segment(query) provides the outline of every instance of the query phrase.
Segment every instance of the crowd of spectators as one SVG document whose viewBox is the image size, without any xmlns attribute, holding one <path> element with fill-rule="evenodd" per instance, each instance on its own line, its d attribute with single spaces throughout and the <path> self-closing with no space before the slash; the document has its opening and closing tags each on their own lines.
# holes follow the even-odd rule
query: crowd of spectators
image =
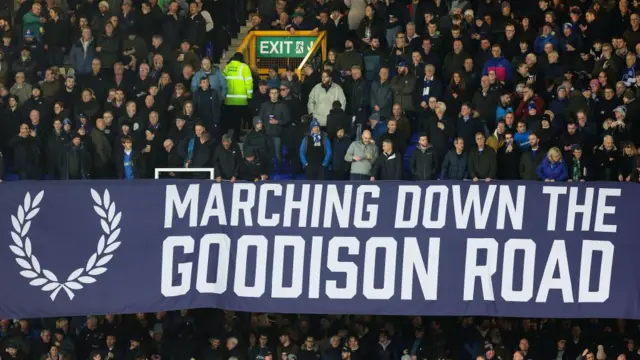
<svg viewBox="0 0 640 360">
<path fill-rule="evenodd" d="M 266 0 L 251 3 L 204 0 L 95 1 L 22 0 L 16 12 L 5 2 L 0 3 L 0 152 L 0 179 L 123 179 L 152 178 L 156 168 L 214 168 L 217 180 L 317 179 L 396 180 L 466 179 L 471 180 L 516 179 L 554 181 L 640 181 L 640 166 L 635 159 L 640 139 L 640 72 L 636 72 L 640 45 L 640 3 L 627 0 L 542 0 L 538 1 L 454 0 L 306 0 L 302 1 Z M 237 52 L 221 70 L 217 65 L 251 5 L 251 30 L 326 31 L 329 51 L 324 63 L 306 62 L 299 77 L 294 66 L 273 67 L 265 79 Z M 175 171 L 164 176 L 183 177 Z"/>
<path fill-rule="evenodd" d="M 196 309 L 161 313 L 34 319 L 0 320 L 0 356 L 4 360 L 287 360 L 543 360 L 636 360 L 640 352 L 635 342 L 640 334 L 637 323 L 625 320 L 581 319 L 511 319 L 507 318 L 366 316 L 245 313 L 208 309 Z"/>
</svg>

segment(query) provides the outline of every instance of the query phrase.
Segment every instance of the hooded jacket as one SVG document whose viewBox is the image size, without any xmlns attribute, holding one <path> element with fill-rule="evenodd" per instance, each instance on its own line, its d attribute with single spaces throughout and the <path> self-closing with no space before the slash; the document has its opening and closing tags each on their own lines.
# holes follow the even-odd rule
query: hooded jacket
<svg viewBox="0 0 640 360">
<path fill-rule="evenodd" d="M 341 87 L 334 83 L 327 87 L 323 83 L 319 83 L 314 87 L 309 95 L 309 99 L 307 105 L 309 114 L 311 114 L 317 119 L 321 126 L 327 126 L 327 117 L 331 110 L 334 101 L 340 101 L 343 110 L 346 110 L 346 97 Z"/>
<path fill-rule="evenodd" d="M 59 167 L 59 180 L 68 180 L 69 178 L 70 163 L 73 161 L 78 161 L 79 168 L 81 179 L 85 180 L 90 178 L 91 170 L 91 156 L 81 143 L 80 146 L 75 146 L 70 142 L 60 158 Z M 71 159 L 75 157 L 75 160 Z"/>
<path fill-rule="evenodd" d="M 258 131 L 255 127 L 258 122 L 258 119 L 254 119 L 253 124 L 254 126 L 250 132 L 246 135 L 243 146 L 254 149 L 254 150 L 263 163 L 268 166 L 271 162 L 271 159 L 274 153 L 273 143 L 272 142 L 271 137 L 267 135 L 264 129 Z"/>
</svg>

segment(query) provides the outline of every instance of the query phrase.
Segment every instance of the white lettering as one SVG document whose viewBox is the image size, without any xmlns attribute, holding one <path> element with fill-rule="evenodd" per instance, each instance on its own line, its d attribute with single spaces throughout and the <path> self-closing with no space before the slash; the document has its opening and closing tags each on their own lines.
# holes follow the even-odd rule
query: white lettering
<svg viewBox="0 0 640 360">
<path fill-rule="evenodd" d="M 508 213 L 512 226 L 513 230 L 522 230 L 524 214 L 526 188 L 523 184 L 517 187 L 517 193 L 515 203 L 514 203 L 510 188 L 508 185 L 500 185 L 498 201 L 497 226 L 495 227 L 499 230 L 505 230 L 506 214 Z"/>
<path fill-rule="evenodd" d="M 615 247 L 611 242 L 607 241 L 584 240 L 582 250 L 580 271 L 579 284 L 579 302 L 584 303 L 603 303 L 609 298 L 613 263 L 613 258 Z M 591 270 L 592 266 L 593 254 L 596 250 L 602 253 L 602 259 L 599 274 L 599 281 L 597 290 L 590 291 Z"/>
<path fill-rule="evenodd" d="M 539 287 L 538 293 L 536 298 L 536 302 L 546 303 L 550 289 L 557 289 L 561 290 L 564 302 L 567 303 L 573 303 L 572 285 L 570 276 L 568 260 L 566 251 L 565 240 L 555 240 L 550 251 L 549 255 Z M 559 276 L 559 277 L 555 279 L 554 274 L 557 267 Z M 560 188 L 565 190 L 566 193 L 566 188 Z"/>
<path fill-rule="evenodd" d="M 194 239 L 189 236 L 171 236 L 166 238 L 163 244 L 161 278 L 161 293 L 166 297 L 172 297 L 184 295 L 188 292 L 191 286 L 191 278 L 193 262 L 186 262 L 178 264 L 178 268 L 177 273 L 180 277 L 180 281 L 178 285 L 173 285 L 174 281 L 174 250 L 180 246 L 184 249 L 183 254 L 189 254 L 193 253 L 195 245 Z"/>
<path fill-rule="evenodd" d="M 325 200 L 324 219 L 323 228 L 332 228 L 332 221 L 333 213 L 335 212 L 339 228 L 348 228 L 349 224 L 351 209 L 351 202 L 353 186 L 351 185 L 345 185 L 343 188 L 343 195 L 341 199 L 336 185 L 328 185 Z"/>
<path fill-rule="evenodd" d="M 394 294 L 396 267 L 397 243 L 395 239 L 391 237 L 372 237 L 366 242 L 364 263 L 363 286 L 363 294 L 367 299 L 384 300 L 390 299 Z M 383 286 L 379 289 L 375 289 L 375 283 L 376 269 L 383 269 Z M 384 264 L 376 264 L 376 254 L 378 249 L 384 249 L 385 253 Z"/>
<path fill-rule="evenodd" d="M 401 295 L 401 300 L 411 300 L 413 296 L 413 290 L 414 270 L 418 280 L 425 300 L 437 300 L 438 290 L 438 282 L 439 260 L 440 238 L 433 237 L 429 238 L 428 261 L 427 269 L 425 269 L 424 258 L 420 249 L 417 238 L 413 237 L 407 237 L 404 242 Z"/>
<path fill-rule="evenodd" d="M 256 185 L 252 183 L 235 183 L 233 187 L 233 197 L 231 211 L 231 226 L 239 226 L 240 212 L 244 213 L 243 214 L 245 226 L 253 226 L 253 222 L 251 212 L 251 210 L 255 204 Z M 246 200 L 242 200 L 241 192 L 246 192 Z"/>
<path fill-rule="evenodd" d="M 463 296 L 463 301 L 470 301 L 474 300 L 475 284 L 475 278 L 480 278 L 484 301 L 494 301 L 495 299 L 492 281 L 492 276 L 496 273 L 497 266 L 498 244 L 496 240 L 492 238 L 469 238 L 467 241 L 467 248 L 465 264 L 464 289 Z M 477 265 L 478 250 L 483 249 L 487 251 L 486 261 L 486 265 Z"/>
<path fill-rule="evenodd" d="M 189 186 L 185 195 L 184 199 L 181 199 L 176 185 L 169 185 L 166 187 L 165 204 L 165 215 L 164 228 L 171 228 L 174 215 L 173 211 L 175 208 L 178 218 L 183 218 L 186 214 L 187 210 L 190 210 L 189 215 L 189 227 L 197 227 L 199 184 L 194 184 Z"/>
<path fill-rule="evenodd" d="M 598 192 L 598 198 L 596 212 L 594 231 L 598 232 L 602 232 L 613 233 L 617 232 L 617 225 L 613 224 L 604 224 L 604 218 L 606 214 L 614 215 L 616 210 L 616 206 L 610 206 L 606 205 L 607 197 L 611 196 L 620 197 L 621 195 L 621 189 L 600 188 Z"/>
<path fill-rule="evenodd" d="M 221 188 L 221 184 L 215 182 L 211 187 L 205 208 L 200 223 L 200 227 L 208 226 L 209 220 L 212 217 L 218 217 L 218 225 L 225 226 L 227 225 L 227 222 L 225 210 L 225 206 Z"/>
<path fill-rule="evenodd" d="M 464 209 L 462 206 L 462 202 L 460 189 L 460 185 L 452 185 L 453 195 L 453 202 L 456 226 L 459 229 L 465 229 L 469 228 L 468 224 L 470 215 L 473 209 L 475 225 L 471 228 L 478 230 L 482 230 L 486 228 L 486 224 L 491 210 L 496 189 L 496 185 L 489 185 L 484 200 L 484 204 L 481 203 L 480 187 L 477 185 L 470 185 L 465 200 Z"/>
<path fill-rule="evenodd" d="M 300 200 L 294 200 L 293 198 L 296 188 L 300 187 L 295 184 L 287 184 L 285 200 L 285 205 L 283 227 L 291 227 L 292 221 L 292 213 L 295 208 L 299 211 L 298 227 L 305 227 L 308 212 L 310 184 L 303 184 L 301 187 L 301 194 Z"/>
<path fill-rule="evenodd" d="M 366 202 L 366 194 L 370 194 L 373 199 L 379 198 L 380 188 L 376 185 L 362 185 L 357 188 L 354 221 L 353 225 L 357 228 L 374 228 L 377 222 L 378 210 L 378 204 L 366 204 L 366 213 L 370 216 L 365 221 L 364 216 L 363 206 Z"/>
<path fill-rule="evenodd" d="M 227 289 L 228 275 L 230 252 L 230 238 L 225 234 L 206 234 L 200 241 L 200 245 L 197 272 L 196 289 L 201 293 L 223 294 Z M 213 282 L 207 282 L 208 268 L 210 260 L 210 247 L 215 244 L 218 245 L 218 251 L 216 276 L 216 280 Z"/>
<path fill-rule="evenodd" d="M 442 229 L 446 224 L 446 215 L 448 200 L 448 196 L 449 190 L 447 186 L 443 185 L 436 185 L 434 186 L 429 186 L 426 190 L 425 194 L 423 222 L 423 227 L 427 229 Z M 438 197 L 438 210 L 436 220 L 432 219 L 432 212 L 435 202 L 434 198 L 437 193 Z"/>
<path fill-rule="evenodd" d="M 536 244 L 530 239 L 509 239 L 505 244 L 504 248 L 502 278 L 501 294 L 504 300 L 514 302 L 528 302 L 533 296 L 534 275 L 535 267 Z M 524 252 L 523 257 L 522 286 L 522 290 L 514 290 L 514 281 L 515 255 L 520 249 Z"/>
<path fill-rule="evenodd" d="M 300 236 L 275 236 L 272 281 L 272 285 L 271 298 L 296 298 L 302 294 L 303 276 L 304 272 L 305 248 L 305 240 Z M 293 258 L 292 267 L 286 270 L 287 273 L 292 275 L 292 283 L 290 287 L 285 287 L 283 283 L 285 271 L 284 269 L 285 251 L 287 247 L 293 248 Z"/>
<path fill-rule="evenodd" d="M 280 220 L 280 215 L 276 213 L 269 218 L 267 218 L 267 210 L 268 196 L 270 192 L 273 192 L 274 196 L 282 196 L 282 184 L 266 183 L 261 185 L 260 190 L 259 198 L 258 215 L 257 222 L 259 226 L 268 227 L 273 227 L 278 225 Z"/>
<path fill-rule="evenodd" d="M 548 214 L 547 231 L 556 231 L 556 222 L 558 202 L 559 195 L 566 195 L 567 191 L 567 187 L 555 186 L 543 186 L 542 194 L 549 194 L 549 204 L 548 208 L 549 210 Z"/>
<path fill-rule="evenodd" d="M 358 255 L 360 245 L 358 239 L 354 237 L 335 237 L 329 240 L 327 258 L 327 267 L 331 272 L 338 273 L 344 273 L 346 282 L 343 288 L 338 287 L 336 280 L 326 280 L 326 295 L 331 299 L 351 299 L 356 295 L 358 283 L 358 266 L 354 263 L 350 261 L 339 261 L 339 254 L 340 248 L 347 248 L 348 255 Z"/>
<path fill-rule="evenodd" d="M 586 188 L 585 203 L 581 205 L 578 204 L 578 193 L 581 188 L 575 187 L 571 187 L 569 191 L 569 199 L 567 213 L 566 231 L 574 231 L 575 219 L 577 213 L 582 213 L 582 231 L 589 231 L 590 227 L 591 211 L 592 211 L 594 190 L 593 188 Z"/>
<path fill-rule="evenodd" d="M 246 297 L 257 298 L 263 295 L 265 291 L 266 281 L 266 269 L 267 263 L 268 241 L 264 236 L 258 235 L 245 235 L 238 239 L 237 244 L 234 289 L 235 294 L 241 297 Z M 247 264 L 254 263 L 254 271 L 255 281 L 253 286 L 247 285 Z M 248 256 L 248 251 L 249 247 L 256 247 L 256 262 L 249 261 Z M 235 187 L 240 184 L 234 184 Z"/>
<path fill-rule="evenodd" d="M 323 249 L 323 238 L 320 236 L 313 236 L 312 239 L 311 253 L 309 273 L 309 298 L 314 299 L 319 298 L 320 286 L 320 278 L 322 261 Z"/>
<path fill-rule="evenodd" d="M 397 229 L 406 228 L 413 228 L 417 226 L 419 214 L 420 200 L 421 188 L 416 185 L 399 185 L 397 193 L 398 198 L 396 206 L 394 227 Z M 411 205 L 407 208 L 406 199 L 409 194 L 411 195 Z M 405 221 L 405 215 L 409 213 L 409 219 Z"/>
</svg>

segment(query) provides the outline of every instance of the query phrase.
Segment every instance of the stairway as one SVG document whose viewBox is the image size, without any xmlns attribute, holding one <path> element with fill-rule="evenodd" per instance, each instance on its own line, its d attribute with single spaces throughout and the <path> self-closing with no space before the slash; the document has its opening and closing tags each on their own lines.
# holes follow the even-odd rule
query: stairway
<svg viewBox="0 0 640 360">
<path fill-rule="evenodd" d="M 240 31 L 237 38 L 232 39 L 229 48 L 220 60 L 220 63 L 216 65 L 222 70 L 227 65 L 228 59 L 232 57 L 247 36 L 251 27 L 252 27 L 251 23 L 248 19 L 244 26 L 241 26 Z"/>
</svg>

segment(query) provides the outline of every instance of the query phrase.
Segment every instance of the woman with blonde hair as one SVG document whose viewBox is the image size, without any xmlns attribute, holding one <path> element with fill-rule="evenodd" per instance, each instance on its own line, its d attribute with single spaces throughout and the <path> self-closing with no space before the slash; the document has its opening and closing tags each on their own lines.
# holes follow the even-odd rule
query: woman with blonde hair
<svg viewBox="0 0 640 360">
<path fill-rule="evenodd" d="M 537 169 L 537 173 L 539 178 L 545 182 L 566 181 L 568 177 L 568 171 L 565 163 L 563 160 L 562 155 L 560 151 L 557 147 L 552 147 L 547 153 L 547 155 L 540 164 Z"/>
</svg>

